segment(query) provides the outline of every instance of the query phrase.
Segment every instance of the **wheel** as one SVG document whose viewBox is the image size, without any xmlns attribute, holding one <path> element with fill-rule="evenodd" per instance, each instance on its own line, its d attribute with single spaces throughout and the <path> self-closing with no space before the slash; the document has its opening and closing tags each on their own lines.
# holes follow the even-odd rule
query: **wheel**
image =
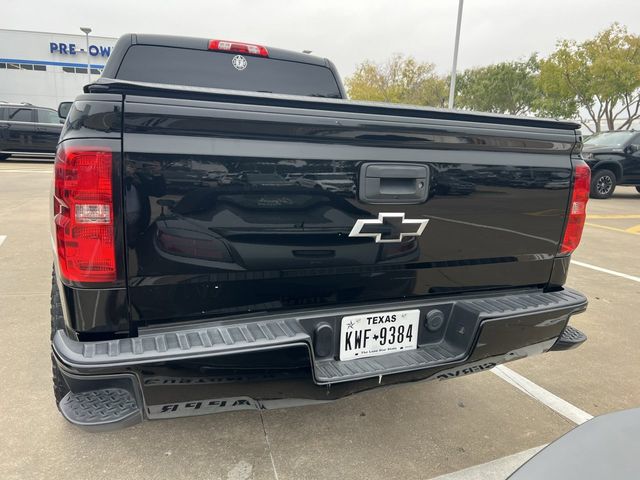
<svg viewBox="0 0 640 480">
<path fill-rule="evenodd" d="M 50 309 L 51 317 L 51 339 L 52 341 L 56 331 L 63 328 L 64 322 L 59 291 L 56 284 L 55 271 L 52 275 L 51 305 Z M 69 389 L 64 380 L 52 352 L 51 354 L 52 370 L 53 388 L 56 405 L 59 405 L 60 402 L 69 391 Z"/>
<path fill-rule="evenodd" d="M 10 155 L 6 154 L 0 154 L 0 161 L 6 160 L 6 159 L 10 157 Z"/>
<path fill-rule="evenodd" d="M 591 198 L 606 199 L 611 197 L 616 187 L 616 176 L 612 171 L 604 169 L 603 170 L 599 170 L 593 173 L 591 181 Z"/>
<path fill-rule="evenodd" d="M 637 192 L 640 193 L 640 186 L 637 186 L 635 187 Z"/>
</svg>

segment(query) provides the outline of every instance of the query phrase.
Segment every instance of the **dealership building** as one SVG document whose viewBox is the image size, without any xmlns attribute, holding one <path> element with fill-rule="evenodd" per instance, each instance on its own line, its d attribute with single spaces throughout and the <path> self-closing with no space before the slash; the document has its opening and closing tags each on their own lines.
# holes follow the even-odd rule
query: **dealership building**
<svg viewBox="0 0 640 480">
<path fill-rule="evenodd" d="M 0 29 L 0 102 L 26 102 L 34 105 L 56 108 L 60 102 L 73 100 L 82 90 L 83 86 L 89 83 L 90 77 L 94 80 L 100 75 L 117 39 L 106 37 L 89 36 L 89 47 L 87 52 L 87 37 L 83 34 L 68 34 Z M 88 61 L 92 67 L 89 75 L 88 71 Z"/>
</svg>

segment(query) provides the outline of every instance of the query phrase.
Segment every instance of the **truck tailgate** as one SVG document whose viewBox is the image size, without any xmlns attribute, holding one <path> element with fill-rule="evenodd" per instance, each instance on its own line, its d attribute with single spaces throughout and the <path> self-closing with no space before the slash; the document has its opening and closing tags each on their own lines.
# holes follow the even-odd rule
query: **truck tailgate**
<svg viewBox="0 0 640 480">
<path fill-rule="evenodd" d="M 231 102 L 127 95 L 124 105 L 123 135 L 128 289 L 133 320 L 139 325 L 171 321 L 218 318 L 261 311 L 271 312 L 416 298 L 440 294 L 547 285 L 561 238 L 571 185 L 571 152 L 576 142 L 576 131 L 565 124 L 527 125 L 500 117 L 495 122 L 429 118 L 428 110 L 420 116 L 399 115 L 397 109 L 376 108 L 350 112 L 311 104 L 261 101 Z"/>
</svg>

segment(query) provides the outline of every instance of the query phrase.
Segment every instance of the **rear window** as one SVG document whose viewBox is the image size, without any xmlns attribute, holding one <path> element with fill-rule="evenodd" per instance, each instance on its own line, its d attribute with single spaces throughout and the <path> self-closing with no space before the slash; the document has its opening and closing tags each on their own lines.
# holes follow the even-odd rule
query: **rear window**
<svg viewBox="0 0 640 480">
<path fill-rule="evenodd" d="M 637 133 L 633 131 L 617 131 L 615 132 L 606 132 L 593 135 L 585 141 L 585 144 L 600 147 L 622 147 Z"/>
<path fill-rule="evenodd" d="M 246 64 L 242 70 L 234 67 L 232 61 L 236 54 L 168 47 L 136 45 L 129 48 L 117 73 L 117 78 L 125 80 L 238 90 L 337 98 L 341 97 L 337 82 L 330 69 L 322 66 L 262 57 L 244 56 Z M 241 66 L 245 62 L 235 62 Z"/>
<path fill-rule="evenodd" d="M 57 112 L 51 110 L 41 109 L 37 109 L 37 120 L 39 123 L 43 123 L 60 124 L 60 119 Z"/>
</svg>

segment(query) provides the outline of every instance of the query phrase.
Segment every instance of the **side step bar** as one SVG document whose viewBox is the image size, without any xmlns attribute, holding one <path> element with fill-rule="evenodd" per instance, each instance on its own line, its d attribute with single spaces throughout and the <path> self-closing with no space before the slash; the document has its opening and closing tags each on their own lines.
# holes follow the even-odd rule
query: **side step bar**
<svg viewBox="0 0 640 480">
<path fill-rule="evenodd" d="M 561 335 L 553 346 L 549 351 L 560 351 L 567 350 L 575 348 L 579 346 L 587 340 L 587 336 L 579 330 L 567 324 Z"/>
<path fill-rule="evenodd" d="M 94 431 L 108 431 L 127 427 L 142 422 L 142 411 L 135 398 L 129 391 L 119 388 L 106 388 L 76 393 L 70 392 L 60 401 L 59 408 L 63 416 L 70 422 L 84 429 Z"/>
<path fill-rule="evenodd" d="M 60 368 L 60 372 L 70 390 L 59 403 L 58 407 L 62 415 L 71 423 L 87 431 L 100 432 L 116 430 L 134 425 L 141 422 L 144 417 L 143 413 L 144 403 L 139 383 L 135 375 L 130 373 L 123 374 L 87 376 L 74 374 Z"/>
</svg>

